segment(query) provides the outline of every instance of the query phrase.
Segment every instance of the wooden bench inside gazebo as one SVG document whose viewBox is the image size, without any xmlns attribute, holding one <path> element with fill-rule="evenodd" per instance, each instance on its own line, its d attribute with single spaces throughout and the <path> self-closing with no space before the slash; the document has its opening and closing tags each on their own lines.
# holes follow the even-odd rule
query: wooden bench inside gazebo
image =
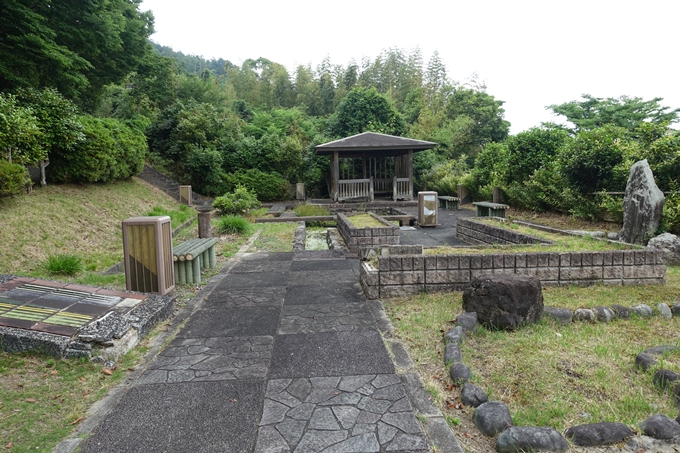
<svg viewBox="0 0 680 453">
<path fill-rule="evenodd" d="M 365 132 L 360 134 L 316 146 L 315 151 L 321 155 L 330 155 L 330 196 L 333 201 L 374 200 L 375 196 L 387 195 L 396 200 L 413 200 L 413 153 L 436 147 L 436 143 L 377 133 Z"/>
</svg>

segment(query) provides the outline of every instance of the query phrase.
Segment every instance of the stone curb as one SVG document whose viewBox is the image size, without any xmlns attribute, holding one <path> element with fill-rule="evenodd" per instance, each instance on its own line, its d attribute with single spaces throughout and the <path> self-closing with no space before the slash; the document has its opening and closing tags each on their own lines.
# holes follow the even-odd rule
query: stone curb
<svg viewBox="0 0 680 453">
<path fill-rule="evenodd" d="M 94 403 L 88 411 L 88 415 L 71 436 L 59 442 L 52 451 L 52 453 L 73 453 L 85 437 L 90 434 L 106 415 L 120 400 L 146 370 L 148 366 L 170 339 L 175 335 L 181 325 L 199 308 L 202 303 L 229 271 L 241 258 L 257 239 L 263 230 L 261 227 L 239 250 L 236 254 L 231 257 L 218 273 L 181 309 L 169 323 L 168 331 L 162 332 L 152 340 L 149 350 L 142 359 L 141 365 L 132 372 L 122 381 L 108 392 L 105 397 Z"/>
</svg>

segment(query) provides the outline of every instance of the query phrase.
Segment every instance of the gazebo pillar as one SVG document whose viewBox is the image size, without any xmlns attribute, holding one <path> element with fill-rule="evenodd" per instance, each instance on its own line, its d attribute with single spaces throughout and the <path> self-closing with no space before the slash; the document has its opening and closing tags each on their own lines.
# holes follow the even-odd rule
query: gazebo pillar
<svg viewBox="0 0 680 453">
<path fill-rule="evenodd" d="M 332 201 L 338 201 L 339 193 L 339 155 L 338 151 L 333 151 L 331 155 L 331 197 Z"/>
<path fill-rule="evenodd" d="M 411 199 L 415 198 L 414 197 L 414 192 L 413 194 L 414 189 L 413 176 L 413 150 L 408 150 L 406 157 L 407 175 L 409 179 L 409 183 L 411 190 Z"/>
</svg>

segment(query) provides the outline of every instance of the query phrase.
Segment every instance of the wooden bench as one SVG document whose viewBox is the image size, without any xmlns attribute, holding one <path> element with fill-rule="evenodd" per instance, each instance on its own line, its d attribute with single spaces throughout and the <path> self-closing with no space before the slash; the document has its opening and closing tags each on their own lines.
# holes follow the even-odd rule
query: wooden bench
<svg viewBox="0 0 680 453">
<path fill-rule="evenodd" d="M 191 239 L 173 248 L 173 263 L 176 283 L 186 284 L 201 283 L 201 276 L 200 272 L 201 268 L 214 268 L 216 265 L 216 258 L 215 245 L 219 240 L 216 238 L 208 238 L 204 239 Z"/>
<path fill-rule="evenodd" d="M 383 215 L 382 218 L 388 221 L 398 221 L 400 226 L 404 226 L 404 224 L 409 225 L 411 226 L 415 224 L 415 217 L 411 215 Z"/>
<path fill-rule="evenodd" d="M 448 210 L 457 210 L 460 200 L 458 197 L 446 196 L 438 196 L 439 203 L 439 207 Z"/>
<path fill-rule="evenodd" d="M 474 202 L 473 204 L 476 208 L 476 217 L 498 217 L 505 218 L 505 210 L 510 208 L 509 206 L 504 204 L 488 202 Z"/>
</svg>

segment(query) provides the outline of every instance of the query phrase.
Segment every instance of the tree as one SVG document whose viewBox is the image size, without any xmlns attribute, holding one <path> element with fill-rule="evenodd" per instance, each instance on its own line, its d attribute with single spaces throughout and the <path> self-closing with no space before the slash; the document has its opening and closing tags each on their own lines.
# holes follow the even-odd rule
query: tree
<svg viewBox="0 0 680 453">
<path fill-rule="evenodd" d="M 557 128 L 533 128 L 511 137 L 507 140 L 507 162 L 508 170 L 507 175 L 509 182 L 514 181 L 521 181 L 528 180 L 534 172 L 556 158 L 559 150 L 567 141 L 569 137 L 565 130 Z"/>
<path fill-rule="evenodd" d="M 367 131 L 379 132 L 392 135 L 403 136 L 407 131 L 406 124 L 402 116 L 391 104 L 388 99 L 374 88 L 368 89 L 359 87 L 352 90 L 340 104 L 328 124 L 328 134 L 335 137 L 342 137 L 354 135 Z"/>
<path fill-rule="evenodd" d="M 646 101 L 638 97 L 621 96 L 620 98 L 596 98 L 588 94 L 582 95 L 583 101 L 572 101 L 558 105 L 556 104 L 545 107 L 558 115 L 562 115 L 575 126 L 565 128 L 574 134 L 584 130 L 589 130 L 606 125 L 612 125 L 632 130 L 636 128 L 643 122 L 649 122 L 658 124 L 677 122 L 680 118 L 680 108 L 672 110 L 668 107 L 664 107 L 659 104 L 664 98 L 656 98 Z"/>
<path fill-rule="evenodd" d="M 34 164 L 47 158 L 47 150 L 42 144 L 42 134 L 37 119 L 30 108 L 23 107 L 18 104 L 16 97 L 10 94 L 0 93 L 0 157 L 11 163 L 22 165 Z"/>
</svg>

